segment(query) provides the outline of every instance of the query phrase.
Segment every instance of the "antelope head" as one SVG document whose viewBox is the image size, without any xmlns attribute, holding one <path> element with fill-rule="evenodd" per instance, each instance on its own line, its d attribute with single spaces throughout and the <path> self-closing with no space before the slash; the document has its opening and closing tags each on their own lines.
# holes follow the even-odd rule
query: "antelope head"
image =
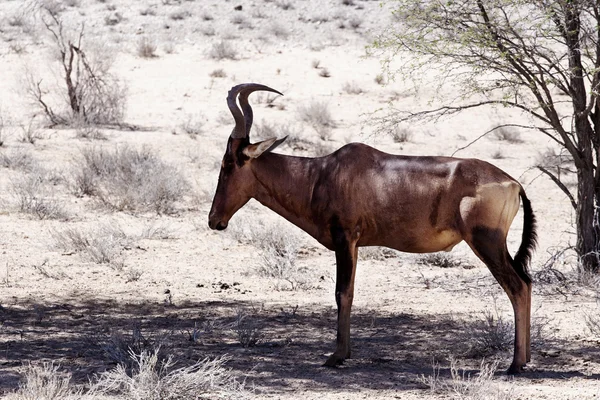
<svg viewBox="0 0 600 400">
<path fill-rule="evenodd" d="M 231 217 L 252 198 L 255 192 L 257 183 L 251 168 L 252 162 L 263 154 L 272 151 L 286 139 L 271 138 L 251 145 L 249 135 L 253 120 L 253 113 L 247 97 L 253 92 L 258 90 L 269 91 L 282 95 L 282 93 L 261 84 L 249 83 L 235 86 L 228 92 L 227 103 L 235 122 L 235 126 L 228 140 L 226 151 L 223 158 L 217 187 L 209 216 L 209 227 L 213 229 L 222 230 L 226 228 Z M 239 108 L 237 102 L 239 97 Z"/>
</svg>

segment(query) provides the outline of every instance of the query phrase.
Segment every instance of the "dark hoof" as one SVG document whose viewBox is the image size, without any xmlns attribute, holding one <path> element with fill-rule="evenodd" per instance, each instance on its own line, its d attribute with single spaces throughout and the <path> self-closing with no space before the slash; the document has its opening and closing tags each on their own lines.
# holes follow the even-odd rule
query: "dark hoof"
<svg viewBox="0 0 600 400">
<path fill-rule="evenodd" d="M 523 372 L 524 372 L 524 366 L 519 366 L 511 365 L 507 371 L 507 374 L 510 375 L 517 375 Z"/>
<path fill-rule="evenodd" d="M 334 354 L 332 354 L 323 365 L 323 366 L 327 367 L 331 367 L 335 368 L 336 367 L 343 364 L 345 359 Z"/>
</svg>

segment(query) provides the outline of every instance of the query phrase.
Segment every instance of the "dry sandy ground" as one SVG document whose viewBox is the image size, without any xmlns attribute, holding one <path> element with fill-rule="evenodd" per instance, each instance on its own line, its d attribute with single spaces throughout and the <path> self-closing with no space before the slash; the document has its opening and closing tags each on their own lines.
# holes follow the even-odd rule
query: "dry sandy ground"
<svg viewBox="0 0 600 400">
<path fill-rule="evenodd" d="M 366 142 L 394 154 L 450 155 L 496 123 L 515 116 L 504 110 L 478 110 L 436 123 L 403 127 L 411 133 L 408 141 L 398 144 L 388 135 L 375 136 L 370 113 L 392 102 L 396 108 L 426 108 L 432 93 L 426 88 L 416 93 L 400 83 L 378 84 L 379 60 L 365 57 L 365 47 L 378 29 L 391 21 L 388 8 L 375 1 L 270 1 L 71 0 L 60 14 L 67 28 L 85 22 L 85 41 L 91 48 L 109 47 L 114 59 L 113 73 L 127 84 L 127 122 L 140 130 L 102 130 L 108 140 L 98 141 L 78 138 L 74 130 L 39 128 L 40 137 L 33 145 L 20 140 L 37 110 L 22 93 L 24 70 L 33 70 L 50 83 L 58 81 L 49 35 L 29 13 L 22 17 L 24 1 L 0 2 L 0 107 L 5 124 L 0 155 L 28 154 L 42 167 L 60 177 L 47 195 L 67 210 L 66 219 L 43 220 L 19 211 L 14 193 L 20 178 L 32 172 L 11 168 L 0 168 L 0 394 L 16 389 L 22 367 L 27 361 L 56 360 L 82 385 L 93 374 L 115 366 L 101 347 L 119 334 L 128 339 L 137 328 L 149 342 L 160 343 L 184 365 L 207 356 L 232 355 L 228 366 L 254 389 L 257 398 L 289 399 L 448 398 L 452 393 L 432 394 L 418 379 L 431 373 L 433 360 L 441 365 L 441 377 L 449 377 L 449 356 L 460 359 L 469 371 L 477 370 L 482 356 L 470 354 L 472 336 L 487 312 L 508 322 L 513 317 L 509 302 L 484 266 L 462 245 L 452 253 L 464 266 L 443 269 L 420 261 L 420 256 L 400 255 L 384 258 L 371 251 L 359 263 L 353 320 L 353 358 L 338 370 L 320 367 L 335 344 L 334 257 L 313 240 L 253 201 L 234 217 L 227 232 L 211 232 L 205 224 L 226 140 L 232 126 L 224 99 L 229 88 L 238 82 L 262 82 L 285 93 L 271 104 L 254 96 L 256 128 L 271 124 L 276 132 L 292 129 L 300 140 L 277 150 L 287 154 L 318 155 L 352 141 Z M 510 364 L 510 352 L 495 353 L 500 362 L 496 385 L 522 399 L 568 399 L 597 398 L 600 388 L 600 345 L 586 328 L 585 315 L 598 312 L 593 295 L 582 288 L 540 283 L 536 286 L 532 309 L 544 340 L 535 343 L 529 372 L 509 381 L 500 372 Z M 146 145 L 183 174 L 190 186 L 171 214 L 117 212 L 98 205 L 94 198 L 75 196 L 70 188 L 80 151 L 94 146 L 112 149 L 126 144 L 138 149 Z M 486 137 L 456 155 L 491 161 L 522 182 L 538 216 L 540 241 L 532 268 L 539 272 L 553 250 L 574 243 L 572 215 L 567 199 L 552 184 L 529 168 L 550 143 L 543 138 L 523 132 L 518 145 Z M 279 235 L 291 235 L 302 243 L 297 263 L 302 271 L 302 287 L 291 291 L 288 282 L 258 276 L 261 249 L 246 239 L 261 230 L 276 229 Z M 127 245 L 116 243 L 117 265 L 94 263 L 83 254 L 57 249 L 55 237 L 68 228 L 91 232 L 104 225 L 121 228 L 130 239 Z M 336 125 L 325 141 L 299 117 L 299 109 L 315 100 L 328 105 Z M 241 312 L 262 334 L 255 347 L 242 348 L 232 327 Z M 236 60 L 214 60 L 208 55 L 213 45 L 224 39 L 237 51 Z M 140 37 L 148 37 L 157 44 L 156 58 L 142 58 L 136 54 Z M 517 215 L 510 237 L 511 252 L 519 246 L 522 214 Z M 180 126 L 190 120 L 203 123 L 200 135 L 186 135 Z M 556 266 L 568 274 L 573 268 L 573 259 L 563 258 Z M 201 327 L 197 341 L 188 340 L 195 326 Z M 209 76 L 220 68 L 226 77 Z M 347 93 L 353 84 L 362 93 Z M 119 22 L 108 26 L 107 17 Z M 321 76 L 325 67 L 331 77 Z"/>
</svg>

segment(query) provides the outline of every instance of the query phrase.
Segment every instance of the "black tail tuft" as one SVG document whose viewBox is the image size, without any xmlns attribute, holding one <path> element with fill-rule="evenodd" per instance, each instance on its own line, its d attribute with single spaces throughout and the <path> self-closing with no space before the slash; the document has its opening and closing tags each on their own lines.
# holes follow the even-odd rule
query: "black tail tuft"
<svg viewBox="0 0 600 400">
<path fill-rule="evenodd" d="M 524 220 L 523 227 L 522 242 L 514 258 L 513 267 L 518 274 L 527 284 L 531 283 L 531 278 L 528 272 L 528 267 L 533 251 L 537 244 L 536 221 L 530 202 L 526 196 L 524 190 L 521 188 L 520 195 L 522 200 L 524 213 Z"/>
</svg>

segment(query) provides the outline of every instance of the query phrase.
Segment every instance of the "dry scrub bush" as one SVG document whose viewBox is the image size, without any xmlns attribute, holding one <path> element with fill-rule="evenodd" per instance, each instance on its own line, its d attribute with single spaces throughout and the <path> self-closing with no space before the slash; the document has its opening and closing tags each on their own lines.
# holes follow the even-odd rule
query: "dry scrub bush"
<svg viewBox="0 0 600 400">
<path fill-rule="evenodd" d="M 146 58 L 153 58 L 157 57 L 156 52 L 157 46 L 155 41 L 145 36 L 143 36 L 138 40 L 137 45 L 137 53 L 139 57 Z"/>
<path fill-rule="evenodd" d="M 236 335 L 239 343 L 246 348 L 256 346 L 262 338 L 260 326 L 254 321 L 252 317 L 243 310 L 239 309 L 237 313 L 235 322 L 232 329 Z"/>
<path fill-rule="evenodd" d="M 11 179 L 11 191 L 16 201 L 19 211 L 33 216 L 41 220 L 50 219 L 56 219 L 63 220 L 67 219 L 69 215 L 65 208 L 55 194 L 52 182 L 54 178 L 50 175 L 53 173 L 38 167 L 32 171 L 15 178 Z"/>
<path fill-rule="evenodd" d="M 17 148 L 7 149 L 0 152 L 0 166 L 2 167 L 11 169 L 19 171 L 28 172 L 32 171 L 37 166 L 37 162 L 30 151 L 21 147 L 15 147 Z"/>
<path fill-rule="evenodd" d="M 223 40 L 214 43 L 209 50 L 208 55 L 211 59 L 220 60 L 227 59 L 234 60 L 238 57 L 238 53 L 234 46 L 230 42 Z"/>
<path fill-rule="evenodd" d="M 353 82 L 347 82 L 343 85 L 342 89 L 348 94 L 360 94 L 364 92 L 363 90 L 356 82 L 352 81 Z"/>
<path fill-rule="evenodd" d="M 294 233 L 281 224 L 276 224 L 268 227 L 262 220 L 239 220 L 239 222 L 229 228 L 230 232 L 236 240 L 253 245 L 259 251 L 260 263 L 254 270 L 259 276 L 287 282 L 289 286 L 276 285 L 276 290 L 296 290 L 308 287 L 308 281 L 306 275 L 306 269 L 297 265 L 297 259 L 300 248 L 300 238 Z"/>
<path fill-rule="evenodd" d="M 174 368 L 175 362 L 170 355 L 163 363 L 155 351 L 143 351 L 138 354 L 133 352 L 129 353 L 134 365 L 131 372 L 121 365 L 100 375 L 92 390 L 95 393 L 107 395 L 121 395 L 129 399 L 140 400 L 210 399 L 249 399 L 249 394 L 245 389 L 243 383 L 238 382 L 229 369 L 224 367 L 229 358 L 225 356 L 211 360 L 207 358 L 188 367 Z"/>
<path fill-rule="evenodd" d="M 306 269 L 298 266 L 297 261 L 298 252 L 300 248 L 299 238 L 294 234 L 286 230 L 280 224 L 263 231 L 259 239 L 259 254 L 262 262 L 256 267 L 256 271 L 259 276 L 276 279 L 290 283 L 289 289 L 296 290 L 307 286 Z M 288 289 L 281 286 L 277 286 L 278 290 Z"/>
<path fill-rule="evenodd" d="M 111 151 L 97 147 L 82 149 L 81 157 L 75 161 L 75 167 L 73 171 L 73 184 L 75 193 L 81 196 L 86 195 L 96 197 L 105 205 L 116 210 L 138 212 L 153 211 L 159 214 L 174 213 L 175 205 L 188 190 L 188 184 L 178 169 L 163 162 L 153 151 L 145 147 L 139 150 L 124 146 Z"/>
<path fill-rule="evenodd" d="M 179 127 L 181 131 L 189 136 L 194 139 L 202 133 L 206 118 L 201 114 L 196 115 L 188 115 L 183 123 Z"/>
<path fill-rule="evenodd" d="M 443 394 L 448 395 L 450 399 L 463 400 L 509 400 L 514 398 L 514 388 L 512 384 L 508 384 L 508 388 L 502 388 L 494 376 L 498 365 L 498 361 L 486 363 L 484 359 L 481 363 L 480 372 L 472 374 L 465 370 L 459 368 L 457 360 L 450 358 L 450 369 L 451 377 L 449 380 L 440 378 L 440 367 L 438 363 L 434 363 L 433 368 L 433 374 L 429 376 L 422 375 L 420 381 L 429 388 L 432 394 Z"/>
<path fill-rule="evenodd" d="M 403 127 L 395 126 L 391 132 L 392 138 L 393 139 L 395 143 L 403 143 L 410 142 L 412 138 L 412 133 L 409 128 Z"/>
<path fill-rule="evenodd" d="M 122 265 L 121 260 L 121 254 L 126 247 L 130 245 L 133 239 L 126 234 L 118 225 L 112 224 L 103 224 L 95 228 L 82 230 L 75 228 L 67 228 L 60 231 L 55 231 L 51 233 L 56 247 L 66 252 L 73 253 L 79 253 L 85 258 L 93 262 L 100 264 L 111 264 L 119 269 Z"/>
<path fill-rule="evenodd" d="M 496 313 L 496 315 L 489 311 L 485 311 L 481 320 L 476 321 L 470 332 L 470 345 L 469 354 L 474 357 L 488 356 L 496 353 L 510 350 L 513 346 L 514 334 L 514 324 L 504 319 Z"/>
<path fill-rule="evenodd" d="M 455 258 L 452 254 L 444 252 L 433 253 L 427 254 L 421 257 L 417 262 L 424 265 L 428 265 L 435 266 L 441 268 L 452 268 L 465 267 L 460 259 Z"/>
<path fill-rule="evenodd" d="M 122 123 L 124 117 L 126 97 L 125 88 L 117 78 L 109 72 L 113 59 L 109 53 L 99 54 L 88 53 L 84 45 L 84 29 L 82 25 L 78 33 L 70 32 L 65 32 L 61 19 L 47 8 L 43 2 L 40 6 L 41 19 L 51 39 L 53 49 L 57 54 L 56 60 L 61 71 L 62 86 L 48 87 L 42 85 L 42 79 L 30 72 L 26 73 L 24 80 L 26 94 L 39 109 L 48 119 L 52 125 L 70 125 L 76 123 L 118 125 Z M 57 99 L 64 103 L 57 104 Z"/>
<path fill-rule="evenodd" d="M 383 261 L 392 258 L 398 257 L 398 251 L 384 247 L 374 246 L 369 247 L 361 247 L 359 250 L 359 256 L 361 260 L 372 260 Z"/>
<path fill-rule="evenodd" d="M 499 127 L 494 130 L 492 134 L 495 139 L 501 141 L 505 141 L 509 143 L 514 144 L 522 143 L 523 141 L 521 138 L 520 132 L 515 130 L 511 130 L 506 127 Z"/>
<path fill-rule="evenodd" d="M 72 375 L 67 372 L 59 372 L 60 365 L 56 365 L 52 362 L 45 362 L 40 364 L 26 364 L 23 376 L 23 380 L 16 392 L 8 396 L 7 400 L 80 400 L 84 399 L 80 390 L 76 389 L 70 385 Z"/>
<path fill-rule="evenodd" d="M 327 140 L 331 137 L 332 129 L 335 128 L 335 123 L 331 114 L 327 103 L 314 100 L 309 103 L 309 104 L 299 107 L 298 111 L 299 119 L 304 122 L 308 123 L 317 133 L 322 140 Z"/>
</svg>

